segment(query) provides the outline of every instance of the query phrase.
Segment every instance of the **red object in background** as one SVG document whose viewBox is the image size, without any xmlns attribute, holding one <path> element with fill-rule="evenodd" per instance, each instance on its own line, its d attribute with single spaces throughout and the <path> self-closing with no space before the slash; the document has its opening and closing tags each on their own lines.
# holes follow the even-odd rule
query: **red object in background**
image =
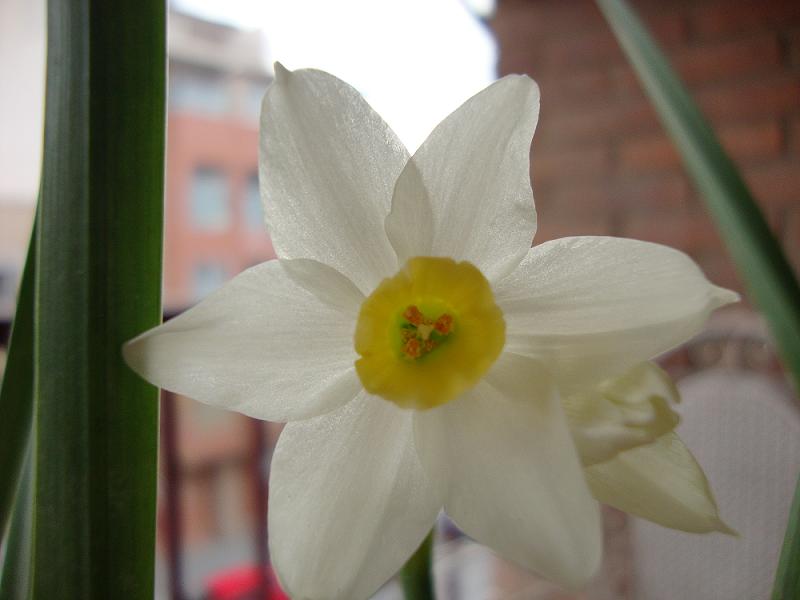
<svg viewBox="0 0 800 600">
<path fill-rule="evenodd" d="M 231 569 L 218 574 L 208 582 L 208 600 L 234 600 L 255 599 L 259 587 L 262 571 L 258 566 L 247 566 Z M 290 600 L 289 596 L 284 593 L 279 584 L 272 568 L 268 566 L 266 570 L 266 590 L 262 600 Z"/>
</svg>

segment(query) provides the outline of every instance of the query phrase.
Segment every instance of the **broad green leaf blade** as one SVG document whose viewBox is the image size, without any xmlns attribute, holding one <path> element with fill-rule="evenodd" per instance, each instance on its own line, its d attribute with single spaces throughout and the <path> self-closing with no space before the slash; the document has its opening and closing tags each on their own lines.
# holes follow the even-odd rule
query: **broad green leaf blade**
<svg viewBox="0 0 800 600">
<path fill-rule="evenodd" d="M 0 600 L 27 600 L 29 587 L 31 546 L 33 494 L 33 466 L 31 453 L 29 448 L 25 455 L 21 479 L 17 487 L 14 501 L 2 570 L 0 574 Z"/>
<path fill-rule="evenodd" d="M 48 57 L 43 174 L 38 220 L 34 358 L 35 422 L 35 501 L 31 587 L 32 598 L 153 598 L 157 418 L 157 391 L 125 368 L 120 351 L 123 342 L 160 321 L 162 213 L 165 112 L 165 5 L 163 0 L 50 0 L 48 10 Z"/>
<path fill-rule="evenodd" d="M 29 439 L 33 409 L 33 318 L 35 251 L 36 228 L 34 227 L 17 299 L 17 307 L 8 349 L 8 354 L 0 392 L 0 534 L 5 531 L 11 511 L 18 480 Z"/>
<path fill-rule="evenodd" d="M 656 109 L 663 124 L 681 154 L 684 164 L 705 202 L 747 287 L 748 293 L 767 318 L 785 364 L 792 373 L 800 390 L 800 287 L 780 247 L 732 160 L 726 154 L 710 126 L 641 22 L 624 0 L 598 0 L 599 5 Z"/>
<path fill-rule="evenodd" d="M 639 19 L 624 0 L 598 0 L 599 5 L 655 107 L 666 129 L 676 145 L 687 169 L 700 191 L 745 282 L 749 294 L 767 318 L 785 364 L 794 377 L 796 389 L 800 389 L 800 288 L 790 266 L 734 164 L 723 150 L 711 128 Z M 800 599 L 800 479 L 797 487 L 778 568 L 773 596 L 775 600 Z"/>
</svg>

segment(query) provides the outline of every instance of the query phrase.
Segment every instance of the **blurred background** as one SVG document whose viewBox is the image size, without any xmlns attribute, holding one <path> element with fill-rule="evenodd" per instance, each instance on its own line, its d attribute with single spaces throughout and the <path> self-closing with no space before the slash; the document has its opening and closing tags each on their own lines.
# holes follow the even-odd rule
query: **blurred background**
<svg viewBox="0 0 800 600">
<path fill-rule="evenodd" d="M 689 252 L 713 282 L 743 292 L 741 283 L 677 157 L 603 19 L 590 0 L 339 0 L 175 0 L 170 6 L 164 305 L 167 318 L 183 311 L 246 267 L 275 257 L 264 227 L 257 182 L 258 113 L 276 59 L 290 68 L 322 67 L 358 87 L 413 151 L 440 119 L 495 78 L 510 73 L 528 73 L 542 88 L 541 119 L 532 150 L 532 175 L 540 225 L 535 242 L 571 235 L 616 235 L 660 242 Z M 527 599 L 758 599 L 768 597 L 800 460 L 800 404 L 784 378 L 763 324 L 747 301 L 716 315 L 702 336 L 661 360 L 682 387 L 684 421 L 678 430 L 707 472 L 724 518 L 741 533 L 741 539 L 675 533 L 606 508 L 606 558 L 601 572 L 586 592 L 575 596 L 504 563 L 442 521 L 435 563 L 443 600 Z M 633 0 L 739 165 L 796 270 L 800 267 L 800 6 L 797 0 Z M 259 570 L 268 563 L 266 522 L 269 458 L 281 428 L 168 394 L 162 398 L 161 465 L 159 488 L 157 597 L 167 599 L 282 598 L 275 585 L 260 586 Z M 45 21 L 44 0 L 1 0 L 0 5 L 0 349 L 0 371 L 34 209 L 41 147 Z M 386 600 L 400 597 L 399 587 L 392 581 L 375 596 Z"/>
</svg>

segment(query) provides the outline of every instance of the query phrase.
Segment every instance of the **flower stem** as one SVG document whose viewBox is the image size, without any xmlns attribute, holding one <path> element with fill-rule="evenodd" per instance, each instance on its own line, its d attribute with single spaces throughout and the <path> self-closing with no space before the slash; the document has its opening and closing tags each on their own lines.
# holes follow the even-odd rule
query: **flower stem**
<svg viewBox="0 0 800 600">
<path fill-rule="evenodd" d="M 431 530 L 419 547 L 402 568 L 400 575 L 404 593 L 406 600 L 435 600 L 432 572 L 432 560 L 433 530 Z"/>
</svg>

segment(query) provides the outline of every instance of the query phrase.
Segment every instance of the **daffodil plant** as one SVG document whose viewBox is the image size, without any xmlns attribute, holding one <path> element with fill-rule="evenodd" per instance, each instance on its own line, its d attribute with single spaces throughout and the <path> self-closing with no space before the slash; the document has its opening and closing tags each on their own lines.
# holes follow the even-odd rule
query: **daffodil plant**
<svg viewBox="0 0 800 600">
<path fill-rule="evenodd" d="M 194 308 L 131 341 L 125 348 L 126 361 L 144 378 L 168 390 L 261 419 L 289 422 L 279 440 L 271 466 L 269 523 L 271 556 L 283 586 L 294 598 L 358 600 L 369 597 L 401 568 L 430 530 L 442 509 L 465 533 L 507 559 L 572 589 L 583 586 L 600 565 L 602 545 L 598 500 L 669 527 L 695 532 L 730 531 L 720 518 L 703 472 L 674 432 L 678 419 L 672 408 L 679 395 L 667 376 L 649 360 L 696 335 L 714 309 L 738 299 L 734 293 L 709 283 L 689 256 L 661 245 L 611 237 L 571 237 L 532 246 L 537 222 L 529 176 L 529 149 L 538 118 L 539 89 L 527 76 L 507 76 L 475 95 L 442 122 L 413 156 L 355 90 L 327 73 L 313 70 L 289 71 L 276 64 L 276 79 L 262 102 L 260 177 L 267 226 L 279 259 L 248 269 Z"/>
</svg>

